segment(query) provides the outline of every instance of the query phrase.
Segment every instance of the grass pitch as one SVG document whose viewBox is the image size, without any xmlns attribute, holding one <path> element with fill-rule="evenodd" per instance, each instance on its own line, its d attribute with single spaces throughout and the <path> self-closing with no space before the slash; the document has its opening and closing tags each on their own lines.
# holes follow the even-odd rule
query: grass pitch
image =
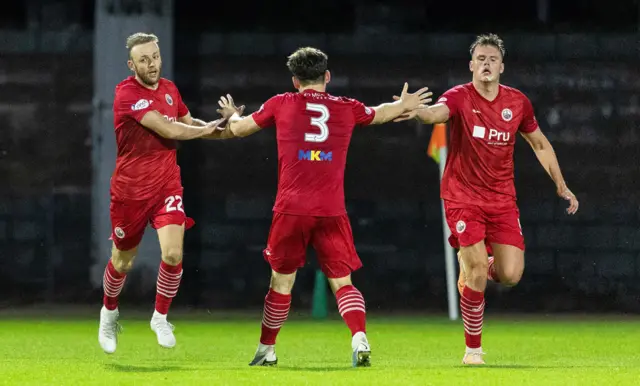
<svg viewBox="0 0 640 386">
<path fill-rule="evenodd" d="M 464 347 L 461 323 L 430 317 L 392 318 L 370 317 L 368 335 L 372 348 L 372 368 L 350 368 L 350 334 L 341 320 L 313 321 L 293 315 L 280 332 L 277 349 L 279 364 L 277 368 L 251 368 L 247 365 L 253 356 L 260 330 L 260 313 L 252 317 L 222 318 L 214 316 L 176 316 L 171 320 L 176 326 L 177 347 L 171 350 L 159 348 L 146 318 L 128 318 L 125 307 L 120 314 L 124 329 L 115 355 L 104 355 L 97 342 L 97 308 L 94 317 L 60 318 L 13 315 L 0 318 L 0 384 L 17 385 L 359 385 L 600 385 L 640 385 L 640 318 L 548 317 L 489 317 L 485 324 L 483 345 L 488 365 L 481 368 L 468 368 L 460 365 Z"/>
</svg>

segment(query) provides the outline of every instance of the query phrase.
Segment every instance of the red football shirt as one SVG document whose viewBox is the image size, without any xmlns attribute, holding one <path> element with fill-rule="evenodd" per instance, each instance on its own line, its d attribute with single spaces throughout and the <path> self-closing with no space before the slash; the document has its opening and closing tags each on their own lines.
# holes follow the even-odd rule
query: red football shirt
<svg viewBox="0 0 640 386">
<path fill-rule="evenodd" d="M 143 87 L 132 75 L 116 86 L 113 108 L 117 151 L 116 166 L 111 179 L 111 196 L 121 199 L 142 200 L 152 198 L 170 179 L 180 179 L 180 171 L 176 158 L 176 141 L 163 138 L 140 124 L 141 120 L 146 113 L 154 110 L 165 116 L 169 121 L 175 121 L 189 112 L 183 101 L 175 83 L 161 77 L 157 90 L 153 90 Z"/>
<path fill-rule="evenodd" d="M 319 216 L 338 216 L 346 213 L 344 194 L 344 174 L 348 148 L 354 127 L 358 125 L 369 125 L 374 118 L 375 111 L 356 100 L 311 90 L 306 90 L 300 93 L 286 93 L 275 96 L 268 100 L 252 117 L 261 128 L 275 125 L 278 149 L 278 191 L 273 211 L 287 214 Z"/>
<path fill-rule="evenodd" d="M 530 101 L 520 90 L 500 85 L 498 95 L 493 101 L 489 101 L 480 95 L 471 82 L 451 88 L 439 98 L 438 102 L 447 105 L 450 111 L 449 124 L 450 139 L 447 161 L 441 185 L 441 197 L 445 200 L 455 203 L 496 206 L 513 203 L 516 199 L 514 180 L 514 164 L 513 155 L 517 132 L 531 133 L 539 127 Z"/>
</svg>

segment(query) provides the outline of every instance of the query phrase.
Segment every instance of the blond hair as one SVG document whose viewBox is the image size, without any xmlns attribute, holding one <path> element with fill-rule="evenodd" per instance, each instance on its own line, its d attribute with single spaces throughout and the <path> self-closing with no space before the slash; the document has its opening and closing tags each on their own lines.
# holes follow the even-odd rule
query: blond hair
<svg viewBox="0 0 640 386">
<path fill-rule="evenodd" d="M 130 56 L 132 48 L 138 45 L 145 44 L 150 42 L 154 42 L 158 43 L 159 41 L 158 37 L 154 34 L 149 34 L 141 32 L 138 32 L 127 37 L 126 42 L 126 46 Z"/>
</svg>

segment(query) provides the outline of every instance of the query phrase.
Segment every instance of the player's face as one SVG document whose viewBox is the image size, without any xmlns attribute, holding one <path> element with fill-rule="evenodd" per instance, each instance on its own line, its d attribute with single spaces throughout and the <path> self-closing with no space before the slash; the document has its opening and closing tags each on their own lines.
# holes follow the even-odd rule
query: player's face
<svg viewBox="0 0 640 386">
<path fill-rule="evenodd" d="M 161 75 L 162 60 L 161 59 L 159 47 L 156 42 L 150 42 L 144 44 L 138 45 L 132 48 L 131 53 L 131 57 L 128 63 L 129 67 L 144 84 L 150 86 L 156 85 Z"/>
<path fill-rule="evenodd" d="M 502 61 L 502 56 L 500 50 L 496 47 L 488 45 L 482 45 L 476 47 L 473 54 L 472 59 L 470 62 L 470 70 L 473 74 L 474 80 L 478 80 L 484 82 L 498 82 L 501 74 L 504 70 L 504 65 Z"/>
</svg>

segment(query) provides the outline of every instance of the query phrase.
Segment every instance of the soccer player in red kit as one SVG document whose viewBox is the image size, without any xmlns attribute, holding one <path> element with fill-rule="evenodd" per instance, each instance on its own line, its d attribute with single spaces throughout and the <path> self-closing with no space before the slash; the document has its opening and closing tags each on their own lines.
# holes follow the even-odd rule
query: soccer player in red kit
<svg viewBox="0 0 640 386">
<path fill-rule="evenodd" d="M 127 273 L 131 268 L 146 226 L 150 223 L 157 231 L 162 253 L 157 282 L 157 291 L 155 309 L 150 325 L 160 345 L 169 348 L 174 347 L 176 343 L 172 325 L 167 322 L 167 313 L 172 300 L 178 290 L 182 273 L 182 255 L 184 231 L 193 225 L 193 221 L 186 217 L 182 199 L 183 193 L 179 166 L 176 161 L 176 140 L 186 140 L 199 138 L 222 138 L 227 134 L 216 128 L 223 120 L 207 123 L 191 117 L 175 84 L 160 76 L 162 64 L 157 36 L 151 34 L 137 33 L 128 38 L 126 45 L 129 52 L 128 66 L 134 74 L 117 85 L 113 107 L 117 152 L 116 166 L 111 181 L 111 199 L 110 210 L 113 242 L 112 255 L 105 270 L 103 280 L 104 295 L 99 328 L 99 342 L 105 353 L 112 353 L 116 350 L 118 326 L 118 297 L 125 282 Z"/>
<path fill-rule="evenodd" d="M 320 50 L 307 47 L 298 50 L 289 56 L 287 65 L 293 76 L 293 85 L 299 91 L 277 95 L 266 101 L 258 111 L 249 116 L 242 118 L 235 114 L 229 118 L 227 128 L 236 136 L 242 137 L 275 125 L 278 149 L 278 189 L 272 223 L 264 256 L 272 268 L 270 288 L 265 299 L 260 343 L 251 365 L 275 365 L 277 361 L 275 350 L 276 336 L 287 318 L 291 302 L 291 293 L 297 270 L 304 266 L 307 247 L 310 243 L 316 251 L 320 267 L 327 277 L 331 288 L 336 297 L 338 309 L 352 334 L 352 366 L 369 366 L 370 349 L 365 332 L 365 302 L 362 295 L 351 282 L 351 273 L 362 265 L 355 249 L 350 223 L 346 213 L 343 186 L 347 151 L 354 127 L 385 123 L 409 111 L 424 107 L 430 100 L 430 94 L 425 87 L 412 94 L 408 93 L 406 83 L 399 101 L 370 108 L 358 101 L 343 97 L 332 96 L 325 91 L 331 76 L 327 68 L 327 56 Z M 220 102 L 223 110 L 234 111 L 233 101 L 223 97 Z"/>
<path fill-rule="evenodd" d="M 443 94 L 434 106 L 401 116 L 396 121 L 417 117 L 422 122 L 431 124 L 449 122 L 450 132 L 449 152 L 441 185 L 441 197 L 444 201 L 446 219 L 451 231 L 450 244 L 459 250 L 460 275 L 458 285 L 461 295 L 460 304 L 465 333 L 466 349 L 462 363 L 472 365 L 484 364 L 481 340 L 485 300 L 484 295 L 487 279 L 509 286 L 514 286 L 520 281 L 524 268 L 524 242 L 516 199 L 513 156 L 516 134 L 520 133 L 531 146 L 541 164 L 555 183 L 558 195 L 569 201 L 568 214 L 575 214 L 578 208 L 578 201 L 565 182 L 552 146 L 538 126 L 530 100 L 520 90 L 499 84 L 499 79 L 504 70 L 503 60 L 505 53 L 503 41 L 495 34 L 479 35 L 470 47 L 471 59 L 469 67 L 473 74 L 472 82 L 454 87 Z"/>
</svg>

